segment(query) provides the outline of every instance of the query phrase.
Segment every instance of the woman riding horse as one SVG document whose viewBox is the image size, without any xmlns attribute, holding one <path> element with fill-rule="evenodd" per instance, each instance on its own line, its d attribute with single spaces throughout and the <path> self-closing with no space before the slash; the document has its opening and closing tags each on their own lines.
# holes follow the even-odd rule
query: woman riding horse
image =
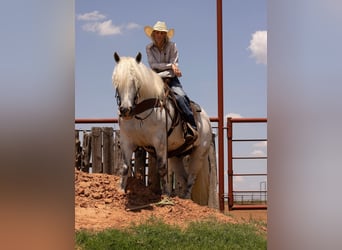
<svg viewBox="0 0 342 250">
<path fill-rule="evenodd" d="M 187 126 L 187 130 L 185 136 L 185 141 L 195 141 L 198 135 L 197 127 L 192 110 L 190 106 L 190 100 L 184 91 L 178 77 L 183 76 L 178 66 L 178 51 L 175 43 L 170 41 L 174 34 L 174 29 L 168 30 L 165 22 L 158 21 L 153 27 L 149 26 L 145 26 L 144 31 L 147 36 L 152 39 L 152 42 L 146 46 L 146 51 L 149 65 L 163 80 L 172 90 L 176 98 L 177 103 L 184 119 L 191 126 Z"/>
</svg>

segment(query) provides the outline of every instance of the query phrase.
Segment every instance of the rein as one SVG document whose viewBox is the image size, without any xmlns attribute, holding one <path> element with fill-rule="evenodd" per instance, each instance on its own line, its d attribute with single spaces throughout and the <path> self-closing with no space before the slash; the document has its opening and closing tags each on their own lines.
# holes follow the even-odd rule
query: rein
<svg viewBox="0 0 342 250">
<path fill-rule="evenodd" d="M 179 114 L 179 112 L 175 112 L 174 116 L 172 117 L 169 109 L 168 109 L 166 105 L 162 105 L 162 103 L 166 103 L 166 99 L 169 99 L 176 109 L 174 110 L 176 111 L 178 107 L 177 106 L 175 98 L 167 89 L 165 100 L 162 101 L 156 98 L 152 98 L 144 100 L 141 102 L 135 105 L 134 109 L 132 111 L 133 116 L 138 120 L 142 121 L 146 119 L 152 114 L 153 110 L 153 108 L 157 108 L 159 107 L 164 108 L 167 114 L 166 113 L 166 117 L 167 119 L 167 115 L 171 117 L 171 122 L 172 120 L 171 126 L 167 133 L 167 137 L 169 137 L 173 131 L 175 127 L 179 124 L 180 119 Z M 143 118 L 138 116 L 140 114 L 148 110 L 151 109 L 151 111 L 144 117 Z"/>
</svg>

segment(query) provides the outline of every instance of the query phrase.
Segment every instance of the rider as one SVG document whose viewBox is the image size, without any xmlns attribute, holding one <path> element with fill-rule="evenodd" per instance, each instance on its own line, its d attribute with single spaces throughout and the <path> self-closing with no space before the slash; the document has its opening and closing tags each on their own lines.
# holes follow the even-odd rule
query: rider
<svg viewBox="0 0 342 250">
<path fill-rule="evenodd" d="M 178 77 L 183 76 L 178 66 L 178 51 L 175 43 L 170 41 L 174 34 L 174 29 L 168 30 L 165 22 L 158 21 L 153 27 L 149 26 L 144 27 L 145 34 L 153 41 L 145 47 L 150 67 L 162 78 L 165 83 L 167 83 L 172 90 L 176 98 L 177 103 L 182 112 L 182 115 L 188 124 L 185 139 L 187 141 L 196 140 L 198 133 L 196 124 L 192 110 L 190 106 L 190 100 L 184 91 Z"/>
</svg>

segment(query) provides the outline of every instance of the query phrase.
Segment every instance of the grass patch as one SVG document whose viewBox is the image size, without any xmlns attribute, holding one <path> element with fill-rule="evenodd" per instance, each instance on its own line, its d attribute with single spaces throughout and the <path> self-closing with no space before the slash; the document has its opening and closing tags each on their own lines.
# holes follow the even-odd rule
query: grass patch
<svg viewBox="0 0 342 250">
<path fill-rule="evenodd" d="M 147 223 L 133 226 L 124 230 L 110 229 L 101 232 L 95 233 L 84 231 L 80 231 L 76 232 L 76 249 L 89 250 L 130 249 L 180 249 L 184 250 L 199 249 L 251 249 L 255 250 L 260 249 L 266 249 L 267 242 L 265 237 L 259 233 L 256 227 L 251 224 L 237 224 L 223 223 L 212 220 L 208 221 L 191 223 L 186 229 L 182 229 L 176 226 L 170 226 L 152 217 Z"/>
</svg>

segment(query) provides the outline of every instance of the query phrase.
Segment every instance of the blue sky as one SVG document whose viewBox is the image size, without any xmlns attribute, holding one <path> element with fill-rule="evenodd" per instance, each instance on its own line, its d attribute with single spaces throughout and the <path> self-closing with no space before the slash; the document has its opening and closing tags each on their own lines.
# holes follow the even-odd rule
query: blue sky
<svg viewBox="0 0 342 250">
<path fill-rule="evenodd" d="M 76 0 L 75 4 L 76 64 L 76 86 L 75 107 L 76 117 L 109 117 L 116 116 L 116 109 L 113 88 L 111 84 L 111 76 L 114 65 L 113 54 L 116 50 L 121 56 L 134 56 L 140 51 L 143 55 L 143 61 L 146 65 L 146 59 L 145 46 L 151 41 L 145 36 L 143 28 L 146 24 L 152 26 L 156 21 L 161 20 L 165 21 L 169 28 L 175 28 L 175 35 L 173 39 L 176 43 L 180 54 L 179 64 L 183 74 L 181 81 L 187 94 L 205 108 L 209 115 L 213 117 L 217 117 L 217 63 L 216 34 L 216 1 L 201 1 L 189 0 L 161 1 L 151 0 L 147 1 L 129 0 L 122 1 L 88 0 Z M 241 1 L 227 0 L 223 2 L 224 84 L 224 108 L 225 114 L 231 113 L 238 114 L 244 117 L 266 117 L 266 64 L 258 62 L 259 58 L 253 57 L 249 46 L 254 33 L 258 31 L 266 31 L 266 0 L 245 0 Z M 265 53 L 260 52 L 260 57 L 265 57 Z"/>
<path fill-rule="evenodd" d="M 116 1 L 94 0 L 75 0 L 75 117 L 80 118 L 98 117 L 102 118 L 117 117 L 117 108 L 111 78 L 114 66 L 113 54 L 115 50 L 121 56 L 133 56 L 142 51 L 143 63 L 147 64 L 145 47 L 150 41 L 143 31 L 144 26 L 148 25 L 153 26 L 157 20 L 166 21 L 168 28 L 175 28 L 175 34 L 172 40 L 176 43 L 180 54 L 179 65 L 183 75 L 180 79 L 184 89 L 190 98 L 196 101 L 206 110 L 210 117 L 217 117 L 217 74 L 216 1 L 175 0 L 171 2 L 151 0 L 146 1 L 134 0 Z M 241 117 L 267 117 L 267 99 L 266 94 L 267 74 L 267 31 L 266 0 L 244 0 L 240 1 L 232 0 L 223 0 L 223 49 L 224 91 L 224 111 L 225 115 Z M 242 149 L 246 155 L 266 155 L 266 145 L 258 144 Z M 256 137 L 266 138 L 266 128 L 254 128 L 260 134 Z"/>
</svg>

